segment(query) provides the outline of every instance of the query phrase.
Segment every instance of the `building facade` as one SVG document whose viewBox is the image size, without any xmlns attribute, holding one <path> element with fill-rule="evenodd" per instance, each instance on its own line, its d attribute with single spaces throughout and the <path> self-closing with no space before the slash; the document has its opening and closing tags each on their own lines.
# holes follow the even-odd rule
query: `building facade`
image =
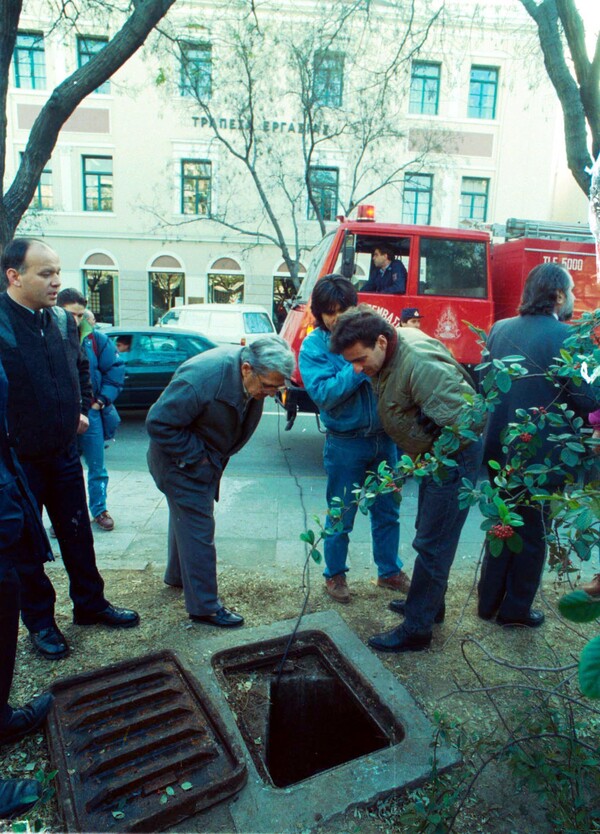
<svg viewBox="0 0 600 834">
<path fill-rule="evenodd" d="M 63 285 L 81 288 L 100 321 L 122 324 L 153 324 L 171 306 L 182 302 L 223 301 L 258 303 L 279 314 L 321 233 L 360 201 L 375 204 L 378 220 L 448 226 L 501 224 L 511 217 L 574 222 L 586 221 L 587 203 L 567 170 L 562 137 L 562 114 L 542 64 L 535 28 L 520 3 L 446 2 L 443 14 L 425 0 L 417 5 L 417 17 L 408 25 L 402 2 L 376 2 L 350 13 L 348 3 L 274 1 L 252 13 L 238 0 L 219 5 L 201 0 L 178 1 L 157 34 L 112 78 L 88 96 L 65 125 L 19 232 L 44 236 L 62 257 Z M 123 22 L 119 18 L 79 20 L 76 29 L 51 21 L 42 0 L 25 4 L 15 51 L 9 92 L 7 182 L 14 176 L 34 121 L 53 88 L 102 48 Z"/>
</svg>

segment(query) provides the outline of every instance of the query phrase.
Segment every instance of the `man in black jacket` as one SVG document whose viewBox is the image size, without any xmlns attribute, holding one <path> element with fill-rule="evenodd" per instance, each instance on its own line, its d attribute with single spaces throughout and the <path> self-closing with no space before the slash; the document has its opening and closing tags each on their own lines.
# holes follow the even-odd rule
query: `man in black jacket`
<svg viewBox="0 0 600 834">
<path fill-rule="evenodd" d="M 406 293 L 407 271 L 401 260 L 397 258 L 392 248 L 382 245 L 374 249 L 369 278 L 359 291 L 364 293 L 401 294 Z"/>
<path fill-rule="evenodd" d="M 42 725 L 52 704 L 52 696 L 48 694 L 40 695 L 20 708 L 12 708 L 8 703 L 15 663 L 18 629 L 20 587 L 16 569 L 25 549 L 33 549 L 41 559 L 47 558 L 50 548 L 35 501 L 28 488 L 21 468 L 9 443 L 6 429 L 7 379 L 0 361 L 0 745 L 13 743 Z M 40 797 L 42 786 L 38 781 L 30 779 L 0 779 L 0 819 L 11 818 L 28 810 Z"/>
<path fill-rule="evenodd" d="M 57 255 L 45 242 L 18 237 L 6 246 L 2 255 L 1 270 L 8 284 L 8 290 L 0 295 L 0 356 L 9 382 L 8 425 L 10 441 L 23 467 L 30 487 L 40 508 L 46 507 L 59 543 L 64 564 L 69 576 L 75 625 L 103 624 L 114 627 L 136 626 L 140 619 L 136 612 L 112 606 L 104 597 L 102 579 L 97 569 L 81 465 L 75 439 L 87 429 L 91 392 L 88 363 L 81 349 L 74 318 L 61 309 L 54 310 L 60 283 L 60 263 Z M 54 620 L 55 591 L 44 571 L 43 561 L 35 553 L 25 553 L 18 566 L 22 592 L 21 616 L 36 649 L 48 659 L 57 659 L 68 654 L 68 647 Z"/>
<path fill-rule="evenodd" d="M 514 355 L 522 355 L 529 374 L 514 381 L 509 391 L 500 395 L 499 403 L 491 414 L 484 434 L 484 462 L 495 461 L 505 466 L 510 455 L 503 441 L 503 434 L 509 423 L 517 421 L 516 409 L 544 408 L 563 404 L 584 418 L 597 407 L 590 387 L 584 384 L 578 387 L 565 377 L 559 386 L 547 376 L 548 369 L 560 355 L 561 347 L 571 331 L 566 322 L 572 315 L 574 307 L 573 278 L 562 266 L 547 262 L 534 268 L 526 279 L 518 316 L 498 321 L 491 330 L 487 345 L 492 360 Z M 517 510 L 525 524 L 518 528 L 523 541 L 523 551 L 515 555 L 506 546 L 498 556 L 492 556 L 487 545 L 483 561 L 479 586 L 479 617 L 488 620 L 495 616 L 497 624 L 536 627 L 544 622 L 543 612 L 531 608 L 541 577 L 545 559 L 549 509 L 546 504 L 519 504 Z M 547 458 L 554 464 L 559 462 L 556 456 L 561 449 L 548 439 L 548 434 L 556 430 L 549 427 L 538 433 L 541 445 L 526 464 L 543 464 Z M 554 473 L 549 473 L 545 488 L 562 487 L 563 480 Z"/>
</svg>

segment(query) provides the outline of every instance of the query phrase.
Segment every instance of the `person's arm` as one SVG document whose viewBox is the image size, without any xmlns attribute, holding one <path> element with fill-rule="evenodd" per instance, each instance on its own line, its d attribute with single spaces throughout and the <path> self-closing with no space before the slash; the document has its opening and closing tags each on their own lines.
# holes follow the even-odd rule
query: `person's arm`
<svg viewBox="0 0 600 834">
<path fill-rule="evenodd" d="M 413 364 L 413 370 L 410 376 L 410 389 L 411 397 L 423 415 L 422 420 L 428 419 L 436 426 L 440 428 L 455 425 L 458 421 L 462 409 L 465 404 L 465 393 L 475 393 L 467 384 L 459 370 L 451 363 L 431 357 L 423 358 L 417 356 L 412 358 Z M 426 422 L 422 422 L 427 431 L 431 432 Z"/>
<path fill-rule="evenodd" d="M 206 407 L 207 403 L 200 400 L 194 387 L 180 376 L 172 380 L 159 399 L 149 410 L 146 421 L 146 429 L 151 439 L 170 457 L 186 465 L 193 465 L 208 457 L 206 447 L 203 441 L 192 429 L 193 423 L 199 418 Z"/>
<path fill-rule="evenodd" d="M 363 374 L 356 374 L 351 364 L 344 361 L 344 365 L 339 369 L 332 359 L 332 354 L 323 346 L 315 344 L 312 339 L 304 340 L 299 356 L 299 369 L 307 392 L 320 410 L 330 411 L 350 397 L 368 378 Z"/>
<path fill-rule="evenodd" d="M 101 376 L 101 385 L 98 397 L 105 406 L 114 402 L 123 388 L 125 379 L 126 366 L 121 356 L 110 339 L 103 334 L 95 332 L 93 336 L 97 339 L 98 351 L 98 366 Z"/>
</svg>

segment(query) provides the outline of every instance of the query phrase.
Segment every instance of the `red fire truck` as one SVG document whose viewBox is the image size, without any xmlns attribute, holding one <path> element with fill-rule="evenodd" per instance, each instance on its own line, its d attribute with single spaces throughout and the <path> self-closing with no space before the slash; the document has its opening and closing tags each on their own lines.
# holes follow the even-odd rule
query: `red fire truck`
<svg viewBox="0 0 600 834">
<path fill-rule="evenodd" d="M 496 319 L 515 315 L 525 277 L 534 265 L 550 260 L 560 263 L 571 272 L 575 280 L 578 311 L 600 307 L 600 286 L 596 281 L 595 247 L 593 237 L 581 233 L 582 228 L 511 220 L 503 227 L 493 227 L 492 234 L 504 233 L 507 240 L 492 247 L 490 233 L 482 231 L 424 226 L 376 223 L 372 206 L 359 206 L 357 220 L 342 219 L 337 228 L 328 233 L 312 251 L 306 274 L 298 293 L 293 301 L 281 332 L 297 357 L 302 341 L 315 325 L 310 309 L 310 297 L 316 281 L 326 274 L 337 273 L 348 277 L 357 287 L 360 302 L 367 302 L 395 326 L 399 325 L 401 308 L 417 307 L 423 317 L 422 330 L 444 343 L 458 361 L 472 369 L 480 360 L 480 349 L 468 323 L 488 331 Z M 406 293 L 394 295 L 362 293 L 361 288 L 373 271 L 372 255 L 375 248 L 384 245 L 392 249 L 407 269 Z M 317 412 L 304 387 L 297 367 L 291 383 L 280 397 L 288 418 L 286 429 L 291 429 L 298 410 Z"/>
</svg>

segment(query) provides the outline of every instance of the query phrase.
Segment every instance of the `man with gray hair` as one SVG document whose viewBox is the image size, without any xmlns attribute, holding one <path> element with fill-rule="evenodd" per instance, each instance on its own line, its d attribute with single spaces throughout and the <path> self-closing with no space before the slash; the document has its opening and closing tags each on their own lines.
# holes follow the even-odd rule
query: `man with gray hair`
<svg viewBox="0 0 600 834">
<path fill-rule="evenodd" d="M 183 588 L 186 608 L 191 620 L 219 627 L 234 627 L 243 625 L 243 617 L 225 608 L 218 596 L 214 534 L 214 501 L 218 499 L 220 480 L 229 458 L 245 445 L 258 426 L 266 396 L 274 396 L 294 371 L 294 357 L 288 344 L 280 336 L 265 336 L 244 347 L 224 346 L 208 351 L 189 360 L 180 367 L 159 399 L 149 411 L 146 424 L 150 439 L 148 458 L 149 469 L 158 487 L 166 496 L 169 508 L 168 561 L 164 580 L 167 585 Z"/>
</svg>

